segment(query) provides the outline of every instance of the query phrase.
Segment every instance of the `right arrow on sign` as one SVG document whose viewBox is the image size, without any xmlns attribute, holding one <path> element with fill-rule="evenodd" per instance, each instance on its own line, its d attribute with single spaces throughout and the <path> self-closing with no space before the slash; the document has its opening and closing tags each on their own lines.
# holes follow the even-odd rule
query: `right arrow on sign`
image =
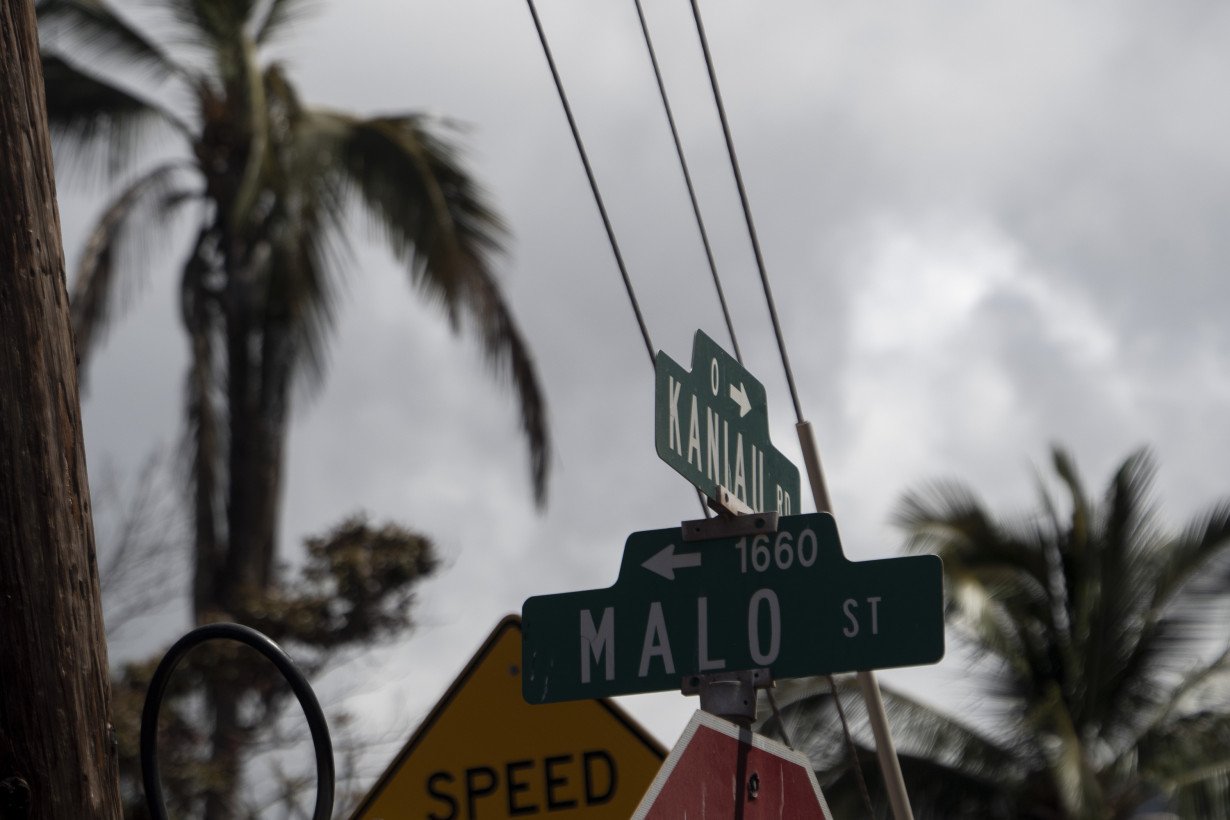
<svg viewBox="0 0 1230 820">
<path fill-rule="evenodd" d="M 674 580 L 674 570 L 691 567 L 700 567 L 702 562 L 700 552 L 675 554 L 675 544 L 670 544 L 642 563 L 643 567 L 669 580 Z"/>
<path fill-rule="evenodd" d="M 799 505 L 800 477 L 798 469 L 770 440 L 766 393 L 763 384 L 699 329 L 694 336 L 691 370 L 687 370 L 660 350 L 655 358 L 655 448 L 659 457 L 711 499 L 717 498 L 721 487 L 753 511 L 792 514 Z"/>
<path fill-rule="evenodd" d="M 737 389 L 732 383 L 729 389 L 730 398 L 738 405 L 740 410 L 739 414 L 740 418 L 745 416 L 751 411 L 751 404 L 744 385 L 740 383 Z"/>
</svg>

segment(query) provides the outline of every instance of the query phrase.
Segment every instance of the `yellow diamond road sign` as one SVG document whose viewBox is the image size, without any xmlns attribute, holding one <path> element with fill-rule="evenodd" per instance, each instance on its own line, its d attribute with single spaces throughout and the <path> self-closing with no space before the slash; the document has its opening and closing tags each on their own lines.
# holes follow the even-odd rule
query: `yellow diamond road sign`
<svg viewBox="0 0 1230 820">
<path fill-rule="evenodd" d="M 664 748 L 620 708 L 606 699 L 531 705 L 523 700 L 521 677 L 522 638 L 520 618 L 512 614 L 502 620 L 355 811 L 350 820 L 490 820 L 550 816 L 551 820 L 629 818 L 654 778 L 666 754 Z"/>
</svg>

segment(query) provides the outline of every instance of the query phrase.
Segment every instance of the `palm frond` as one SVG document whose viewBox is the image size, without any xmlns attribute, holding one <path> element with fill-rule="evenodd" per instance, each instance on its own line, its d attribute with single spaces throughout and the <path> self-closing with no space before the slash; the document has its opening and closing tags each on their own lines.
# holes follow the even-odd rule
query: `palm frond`
<svg viewBox="0 0 1230 820">
<path fill-rule="evenodd" d="M 1108 544 L 1120 546 L 1124 549 L 1150 554 L 1157 547 L 1159 531 L 1154 525 L 1155 507 L 1152 490 L 1157 470 L 1155 459 L 1149 449 L 1142 449 L 1129 456 L 1116 472 L 1105 493 L 1102 529 Z"/>
<path fill-rule="evenodd" d="M 255 35 L 256 43 L 264 45 L 282 36 L 287 28 L 307 17 L 316 10 L 320 0 L 269 0 L 266 10 Z"/>
<path fill-rule="evenodd" d="M 1001 744 L 945 714 L 889 688 L 882 690 L 909 796 L 916 817 L 952 817 L 956 816 L 1009 817 L 1004 797 L 1010 793 L 1009 784 L 1019 782 L 1026 770 L 1016 748 Z M 835 690 L 822 678 L 792 680 L 778 683 L 782 701 L 781 720 L 797 749 L 809 757 L 835 816 L 867 816 L 866 802 L 861 793 L 860 778 L 870 789 L 874 806 L 887 807 L 881 780 L 876 773 L 878 764 L 867 728 L 866 712 L 855 678 L 845 676 L 835 679 Z M 754 727 L 758 733 L 774 737 L 781 732 L 776 717 L 767 716 Z M 839 696 L 852 731 L 850 743 L 845 740 L 835 701 Z"/>
<path fill-rule="evenodd" d="M 509 307 L 486 268 L 475 272 L 468 303 L 490 366 L 497 374 L 508 377 L 519 400 L 521 427 L 529 448 L 531 481 L 536 502 L 541 506 L 546 503 L 546 484 L 550 453 L 545 401 L 530 350 L 513 318 Z"/>
<path fill-rule="evenodd" d="M 336 296 L 335 280 L 345 254 L 344 237 L 336 221 L 340 214 L 340 206 L 327 191 L 316 191 L 313 197 L 299 202 L 295 212 L 272 222 L 269 235 L 267 326 L 284 326 L 292 342 L 293 360 L 287 363 L 310 393 L 320 388 L 326 368 L 326 344 L 334 324 Z"/>
<path fill-rule="evenodd" d="M 899 727 L 903 738 L 909 738 L 909 744 L 902 747 L 907 751 L 942 762 L 967 774 L 994 780 L 1017 779 L 1025 775 L 1021 748 L 1008 746 L 965 724 L 959 720 L 894 689 L 883 687 L 882 691 L 887 712 L 893 727 Z M 856 706 L 855 713 L 859 712 L 860 706 Z"/>
<path fill-rule="evenodd" d="M 1074 534 L 1073 541 L 1080 543 L 1087 541 L 1091 523 L 1091 511 L 1083 489 L 1083 485 L 1070 454 L 1061 447 L 1056 446 L 1052 447 L 1052 461 L 1054 469 L 1068 489 L 1073 502 L 1071 528 Z"/>
<path fill-rule="evenodd" d="M 225 49 L 241 40 L 243 32 L 257 6 L 257 0 L 160 0 L 160 6 L 167 10 L 189 41 L 209 46 L 215 50 Z"/>
<path fill-rule="evenodd" d="M 1045 753 L 1052 782 L 1068 817 L 1105 817 L 1105 796 L 1098 778 L 1096 769 L 1059 686 L 1052 683 L 1046 697 L 1035 704 L 1027 714 L 1027 719 L 1043 737 L 1041 747 Z"/>
<path fill-rule="evenodd" d="M 1185 810 L 1184 817 L 1230 818 L 1230 715 L 1223 710 L 1216 712 L 1198 712 L 1170 722 L 1143 739 L 1139 748 L 1141 776 L 1165 792 L 1172 794 L 1176 807 Z"/>
<path fill-rule="evenodd" d="M 1191 590 L 1218 593 L 1227 589 L 1230 576 L 1230 502 L 1228 498 L 1218 503 L 1187 526 L 1178 537 L 1168 542 L 1159 551 L 1155 572 L 1154 591 L 1150 603 L 1154 609 L 1162 608 L 1174 601 L 1179 593 Z"/>
<path fill-rule="evenodd" d="M 1140 630 L 1125 627 L 1137 635 L 1134 645 L 1130 639 L 1123 642 L 1130 646 L 1131 653 L 1126 660 L 1109 659 L 1104 670 L 1105 678 L 1083 703 L 1085 724 L 1091 733 L 1096 733 L 1109 748 L 1117 754 L 1129 751 L 1159 713 L 1168 712 L 1176 695 L 1176 682 L 1181 681 L 1185 668 L 1199 649 L 1190 639 L 1188 626 L 1163 618 Z"/>
<path fill-rule="evenodd" d="M 44 54 L 43 65 L 49 123 L 54 137 L 68 148 L 86 154 L 101 148 L 104 152 L 107 170 L 114 175 L 126 166 L 150 127 L 159 123 L 168 125 L 185 135 L 190 131 L 172 112 L 155 103 L 84 70 L 59 56 Z"/>
<path fill-rule="evenodd" d="M 176 185 L 176 177 L 185 166 L 179 162 L 169 162 L 156 167 L 133 182 L 109 204 L 88 238 L 71 296 L 71 314 L 82 373 L 99 339 L 111 320 L 120 296 L 117 292 L 116 279 L 121 272 L 118 257 L 133 240 L 133 230 L 141 231 L 144 236 L 156 235 L 160 226 L 175 213 L 174 205 L 187 201 L 184 189 Z M 141 265 L 125 265 L 132 274 L 140 272 Z"/>
<path fill-rule="evenodd" d="M 1157 506 L 1152 494 L 1157 468 L 1149 450 L 1141 450 L 1128 458 L 1116 473 L 1107 491 L 1100 518 L 1099 533 L 1106 558 L 1101 579 L 1106 597 L 1105 610 L 1107 624 L 1123 623 L 1139 615 L 1148 605 L 1137 592 L 1154 581 L 1158 554 L 1163 549 L 1166 540 L 1157 519 Z"/>
<path fill-rule="evenodd" d="M 1151 582 L 1152 554 L 1160 540 L 1151 495 L 1155 467 L 1147 450 L 1141 450 L 1126 459 L 1113 476 L 1100 507 L 1090 506 L 1091 526 L 1085 555 L 1074 556 L 1071 565 L 1078 574 L 1067 581 L 1072 594 L 1072 672 L 1068 698 L 1078 727 L 1096 727 L 1105 735 L 1131 735 L 1122 724 L 1122 716 L 1130 715 L 1142 697 L 1149 697 L 1164 659 L 1156 650 L 1173 646 L 1170 625 L 1150 645 L 1148 637 L 1157 627 L 1141 611 L 1148 606 L 1139 591 Z"/>
<path fill-rule="evenodd" d="M 1161 739 L 1173 735 L 1178 717 L 1195 712 L 1214 710 L 1223 713 L 1230 713 L 1230 644 L 1215 657 L 1188 670 L 1177 685 L 1166 688 L 1164 697 L 1159 697 L 1138 723 L 1136 734 L 1125 748 L 1122 756 L 1157 747 Z"/>
<path fill-rule="evenodd" d="M 1044 581 L 1047 576 L 1046 564 L 1037 552 L 1028 548 L 1029 535 L 992 519 L 980 500 L 962 483 L 950 481 L 936 481 L 923 486 L 921 490 L 906 492 L 892 516 L 892 523 L 907 533 L 906 550 L 912 552 L 928 552 L 940 555 L 947 565 L 950 561 L 965 566 L 985 567 L 999 565 L 1021 570 L 1030 577 Z"/>
<path fill-rule="evenodd" d="M 1207 655 L 1210 640 L 1224 640 L 1224 615 L 1230 593 L 1224 581 L 1224 565 L 1230 544 L 1230 503 L 1224 502 L 1189 525 L 1177 538 L 1168 539 L 1156 534 L 1154 548 L 1148 551 L 1147 571 L 1137 579 L 1135 609 L 1127 616 L 1111 611 L 1104 616 L 1113 625 L 1116 645 L 1112 647 L 1116 668 L 1108 670 L 1106 685 L 1098 695 L 1103 714 L 1137 716 L 1136 720 L 1121 723 L 1129 738 L 1137 737 L 1155 713 L 1169 714 L 1175 703 L 1204 678 L 1222 670 L 1224 657 L 1215 658 L 1210 665 L 1193 667 L 1191 659 Z"/>
<path fill-rule="evenodd" d="M 187 70 L 140 30 L 130 24 L 105 0 L 40 0 L 36 7 L 39 23 L 45 34 L 63 34 L 71 38 L 74 48 L 84 48 L 92 55 L 115 61 L 117 65 L 138 66 L 171 75 L 188 76 Z"/>
<path fill-rule="evenodd" d="M 985 735 L 950 715 L 890 687 L 882 686 L 881 691 L 896 743 L 904 753 L 924 756 L 972 776 L 1015 780 L 1025 775 L 1020 750 Z M 812 758 L 818 769 L 831 765 L 846 754 L 834 698 L 840 697 L 856 741 L 866 743 L 871 742 L 866 732 L 867 712 L 856 679 L 852 676 L 835 677 L 836 691 L 822 678 L 794 681 L 790 687 L 783 687 L 784 702 L 780 709 L 782 723 L 798 748 Z M 767 714 L 755 729 L 761 734 L 772 735 L 778 731 L 776 718 Z"/>
<path fill-rule="evenodd" d="M 1230 820 L 1230 761 L 1223 766 L 1206 772 L 1204 776 L 1197 780 L 1180 784 L 1175 789 L 1171 804 L 1177 816 L 1188 818 L 1202 818 L 1206 820 Z"/>
<path fill-rule="evenodd" d="M 1050 572 L 1045 548 L 1046 538 L 1026 523 L 1000 524 L 993 521 L 978 499 L 963 485 L 952 482 L 937 482 L 903 496 L 892 521 L 907 531 L 907 550 L 932 552 L 943 558 L 950 616 L 963 620 L 982 651 L 992 653 L 1008 661 L 1021 678 L 1018 687 L 1028 689 L 1027 679 L 1046 673 L 1053 665 L 1046 654 L 1047 636 L 1054 632 Z"/>
<path fill-rule="evenodd" d="M 1058 678 L 1070 705 L 1082 700 L 1086 693 L 1086 667 L 1090 662 L 1097 663 L 1097 658 L 1089 658 L 1085 647 L 1097 618 L 1102 594 L 1102 551 L 1098 538 L 1094 506 L 1084 492 L 1083 483 L 1069 454 L 1060 446 L 1052 446 L 1052 466 L 1067 491 L 1071 506 L 1068 523 L 1049 534 L 1048 546 L 1057 556 L 1058 586 L 1062 591 L 1064 608 L 1062 618 L 1064 629 L 1055 631 L 1056 647 L 1065 662 Z M 1074 719 L 1079 723 L 1083 714 L 1078 709 Z"/>
<path fill-rule="evenodd" d="M 499 250 L 506 230 L 479 188 L 459 163 L 454 148 L 431 132 L 423 118 L 412 115 L 358 119 L 318 111 L 313 115 L 315 139 L 327 142 L 331 150 L 315 154 L 332 160 L 334 169 L 354 192 L 397 257 L 408 267 L 412 283 L 444 310 L 454 328 L 461 329 L 463 319 L 469 323 L 495 373 L 509 379 L 519 401 L 521 426 L 530 450 L 531 476 L 536 500 L 541 504 L 545 499 L 549 451 L 545 404 L 532 357 L 495 278 L 489 259 Z"/>
</svg>

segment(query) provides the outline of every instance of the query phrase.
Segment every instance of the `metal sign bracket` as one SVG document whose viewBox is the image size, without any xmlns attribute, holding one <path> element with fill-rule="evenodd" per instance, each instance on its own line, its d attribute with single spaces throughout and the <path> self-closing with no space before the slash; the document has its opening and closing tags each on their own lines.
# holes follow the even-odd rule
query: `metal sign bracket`
<svg viewBox="0 0 1230 820">
<path fill-rule="evenodd" d="M 714 494 L 706 499 L 707 505 L 721 516 L 730 517 L 751 514 L 754 510 L 721 484 L 716 484 Z"/>
<path fill-rule="evenodd" d="M 708 505 L 718 513 L 717 517 L 682 521 L 682 539 L 684 542 L 772 533 L 777 531 L 779 514 L 775 512 L 756 513 L 721 485 L 717 485 L 714 498 L 707 498 Z"/>
<path fill-rule="evenodd" d="M 749 726 L 756 716 L 756 690 L 774 687 L 771 669 L 762 668 L 742 671 L 692 675 L 683 679 L 681 688 L 683 695 L 699 695 L 701 710 L 745 727 Z M 715 489 L 714 496 L 706 499 L 709 507 L 719 514 L 715 517 L 682 522 L 682 538 L 684 542 L 772 533 L 778 531 L 778 512 L 757 513 L 719 483 Z"/>
<path fill-rule="evenodd" d="M 699 694 L 701 710 L 745 727 L 749 726 L 756 716 L 756 690 L 774 687 L 771 669 L 763 668 L 744 671 L 694 675 L 684 678 L 681 689 L 684 695 Z"/>
</svg>

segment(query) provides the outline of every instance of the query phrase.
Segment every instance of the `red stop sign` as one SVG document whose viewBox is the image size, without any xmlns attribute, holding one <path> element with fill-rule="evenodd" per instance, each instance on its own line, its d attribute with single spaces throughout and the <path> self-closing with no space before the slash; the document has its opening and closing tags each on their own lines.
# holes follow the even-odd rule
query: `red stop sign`
<svg viewBox="0 0 1230 820">
<path fill-rule="evenodd" d="M 633 820 L 732 820 L 757 820 L 761 818 L 790 818 L 828 820 L 832 817 L 807 758 L 801 754 L 710 714 L 698 711 L 694 715 L 633 815 Z"/>
</svg>

